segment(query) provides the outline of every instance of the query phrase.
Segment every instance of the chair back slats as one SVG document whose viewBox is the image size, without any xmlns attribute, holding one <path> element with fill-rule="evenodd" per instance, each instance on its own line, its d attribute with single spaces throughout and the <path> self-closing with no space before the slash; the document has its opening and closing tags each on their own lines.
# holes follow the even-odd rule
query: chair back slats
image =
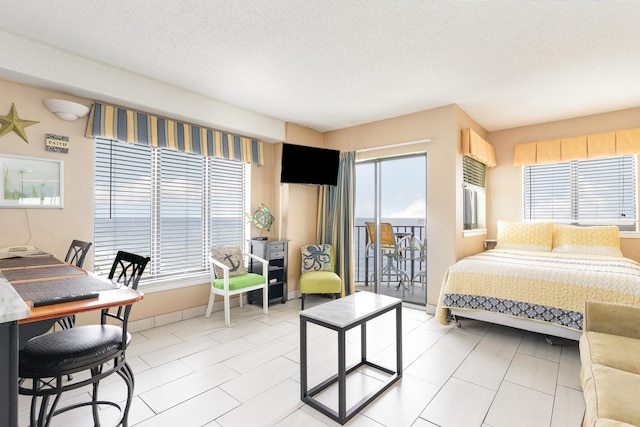
<svg viewBox="0 0 640 427">
<path fill-rule="evenodd" d="M 108 278 L 118 283 L 136 290 L 141 277 L 150 259 L 149 257 L 144 257 L 123 251 L 119 251 L 110 271 Z"/>
<path fill-rule="evenodd" d="M 108 278 L 118 283 L 136 290 L 141 277 L 146 267 L 150 260 L 150 257 L 145 257 L 123 251 L 119 251 L 116 256 L 109 274 Z M 128 318 L 133 305 L 129 304 L 128 305 L 119 307 L 114 311 L 107 309 L 102 310 L 101 320 L 102 324 L 106 323 L 108 318 L 112 318 L 121 322 L 122 332 L 123 332 L 122 345 L 126 347 L 127 339 L 127 332 Z"/>
<path fill-rule="evenodd" d="M 382 222 L 380 225 L 380 229 L 381 237 L 380 242 L 381 246 L 394 246 L 396 242 L 395 237 L 391 223 L 386 222 Z M 366 227 L 369 238 L 371 243 L 375 243 L 375 224 L 372 222 L 365 222 Z"/>
<path fill-rule="evenodd" d="M 78 240 L 73 240 L 69 248 L 65 258 L 65 262 L 76 266 L 82 268 L 87 254 L 89 250 L 92 245 L 92 242 L 86 242 Z"/>
</svg>

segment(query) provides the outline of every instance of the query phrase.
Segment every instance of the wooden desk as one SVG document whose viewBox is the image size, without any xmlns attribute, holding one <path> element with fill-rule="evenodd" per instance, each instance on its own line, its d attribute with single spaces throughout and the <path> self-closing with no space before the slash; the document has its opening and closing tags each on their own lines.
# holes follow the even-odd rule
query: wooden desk
<svg viewBox="0 0 640 427">
<path fill-rule="evenodd" d="M 10 405 L 0 405 L 0 426 L 17 427 L 18 401 L 18 357 L 20 344 L 18 324 L 38 325 L 33 322 L 43 322 L 47 331 L 56 318 L 88 311 L 131 304 L 142 299 L 144 295 L 139 291 L 124 287 L 51 257 L 26 257 L 24 258 L 0 259 L 0 286 L 10 282 L 13 289 L 7 286 L 2 287 L 1 301 L 10 301 L 15 302 L 16 296 L 20 296 L 28 309 L 28 314 L 25 318 L 18 309 L 14 317 L 3 317 L 4 307 L 0 307 L 0 318 L 5 323 L 0 323 L 0 401 L 8 402 Z M 29 298 L 71 294 L 83 289 L 87 291 L 99 291 L 98 298 L 37 307 L 32 307 Z M 14 295 L 6 296 L 11 291 Z"/>
</svg>

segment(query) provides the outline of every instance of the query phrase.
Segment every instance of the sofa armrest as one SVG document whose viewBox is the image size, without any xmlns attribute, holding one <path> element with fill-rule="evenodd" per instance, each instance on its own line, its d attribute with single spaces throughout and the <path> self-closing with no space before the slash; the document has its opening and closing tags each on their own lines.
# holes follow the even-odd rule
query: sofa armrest
<svg viewBox="0 0 640 427">
<path fill-rule="evenodd" d="M 585 306 L 584 331 L 590 331 L 640 339 L 640 307 L 636 306 L 595 301 L 587 301 Z"/>
</svg>

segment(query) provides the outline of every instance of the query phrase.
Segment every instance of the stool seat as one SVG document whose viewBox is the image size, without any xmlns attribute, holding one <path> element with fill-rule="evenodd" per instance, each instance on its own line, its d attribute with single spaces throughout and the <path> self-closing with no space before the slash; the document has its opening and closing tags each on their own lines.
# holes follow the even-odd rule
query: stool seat
<svg viewBox="0 0 640 427">
<path fill-rule="evenodd" d="M 122 348 L 122 329 L 114 325 L 90 325 L 63 330 L 34 338 L 28 341 L 20 353 L 19 366 L 19 377 L 51 377 L 70 374 L 87 369 L 87 366 L 95 365 L 97 360 L 102 359 L 106 362 L 114 357 Z M 127 333 L 127 342 L 131 335 Z"/>
</svg>

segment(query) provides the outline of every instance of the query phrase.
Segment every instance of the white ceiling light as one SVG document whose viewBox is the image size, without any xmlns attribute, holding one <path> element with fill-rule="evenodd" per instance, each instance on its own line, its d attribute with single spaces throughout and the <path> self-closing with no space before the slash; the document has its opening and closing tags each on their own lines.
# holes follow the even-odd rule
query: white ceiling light
<svg viewBox="0 0 640 427">
<path fill-rule="evenodd" d="M 89 107 L 75 102 L 59 99 L 45 99 L 43 102 L 44 106 L 51 112 L 55 114 L 60 119 L 68 121 L 74 121 L 89 114 Z"/>
</svg>

